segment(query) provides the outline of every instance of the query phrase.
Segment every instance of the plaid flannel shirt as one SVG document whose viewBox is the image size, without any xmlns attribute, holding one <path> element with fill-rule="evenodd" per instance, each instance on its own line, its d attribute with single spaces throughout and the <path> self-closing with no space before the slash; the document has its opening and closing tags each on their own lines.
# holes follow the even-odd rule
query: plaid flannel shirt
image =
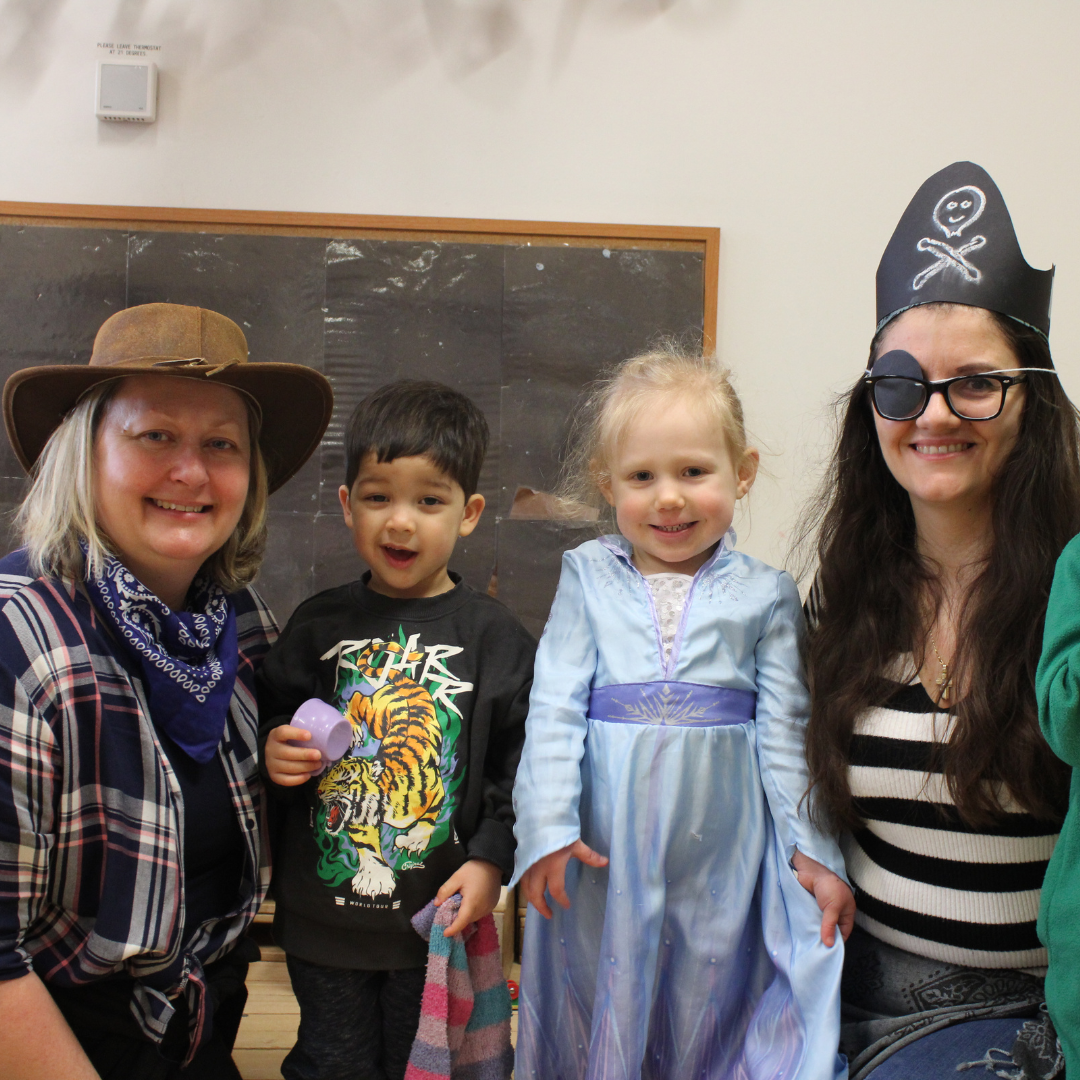
<svg viewBox="0 0 1080 1080">
<path fill-rule="evenodd" d="M 223 919 L 209 920 L 192 933 L 184 924 L 183 815 L 180 787 L 149 719 L 145 688 L 117 658 L 118 647 L 94 610 L 82 584 L 53 578 L 31 578 L 22 551 L 0 560 L 0 979 L 16 978 L 33 971 L 48 983 L 72 988 L 118 972 L 137 978 L 132 1010 L 146 1036 L 159 1042 L 174 1011 L 171 999 L 186 993 L 191 1016 L 192 1054 L 206 1033 L 203 966 L 228 952 L 253 919 L 270 882 L 266 809 L 258 767 L 254 669 L 277 635 L 271 615 L 251 589 L 234 593 L 240 662 L 230 711 L 219 751 L 247 846 L 238 907 Z"/>
</svg>

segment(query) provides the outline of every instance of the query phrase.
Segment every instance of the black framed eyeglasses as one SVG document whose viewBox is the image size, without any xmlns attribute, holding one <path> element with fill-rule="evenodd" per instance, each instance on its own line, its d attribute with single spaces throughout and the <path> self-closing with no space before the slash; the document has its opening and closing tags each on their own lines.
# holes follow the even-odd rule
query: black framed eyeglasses
<svg viewBox="0 0 1080 1080">
<path fill-rule="evenodd" d="M 932 381 L 896 375 L 873 376 L 868 369 L 864 377 L 869 384 L 874 408 L 883 419 L 898 421 L 914 420 L 922 415 L 934 393 L 942 393 L 951 412 L 961 419 L 976 421 L 994 419 L 1002 412 L 1009 388 L 1025 381 L 1026 377 L 1015 373 L 1045 370 L 1038 368 L 1020 368 L 1007 371 L 994 371 L 958 376 L 946 380 Z"/>
</svg>

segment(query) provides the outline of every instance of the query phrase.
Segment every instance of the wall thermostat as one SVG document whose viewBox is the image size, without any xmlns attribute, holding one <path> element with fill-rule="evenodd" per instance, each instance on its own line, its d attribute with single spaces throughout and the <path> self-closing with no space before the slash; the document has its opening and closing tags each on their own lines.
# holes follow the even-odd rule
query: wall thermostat
<svg viewBox="0 0 1080 1080">
<path fill-rule="evenodd" d="M 102 120 L 118 121 L 153 122 L 156 118 L 158 72 L 156 64 L 141 58 L 111 57 L 97 61 L 96 116 Z"/>
</svg>

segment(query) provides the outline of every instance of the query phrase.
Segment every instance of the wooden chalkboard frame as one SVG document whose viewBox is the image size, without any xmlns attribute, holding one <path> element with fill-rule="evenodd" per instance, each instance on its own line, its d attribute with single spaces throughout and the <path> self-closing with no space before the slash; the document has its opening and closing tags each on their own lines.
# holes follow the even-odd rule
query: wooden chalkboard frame
<svg viewBox="0 0 1080 1080">
<path fill-rule="evenodd" d="M 0 201 L 0 225 L 83 226 L 125 229 L 150 227 L 160 231 L 266 233 L 295 236 L 360 237 L 375 239 L 415 239 L 515 245 L 532 241 L 594 247 L 607 243 L 615 247 L 660 248 L 701 252 L 703 256 L 703 344 L 706 352 L 716 347 L 720 229 L 715 227 L 667 226 L 344 214 L 284 211 L 150 207 Z"/>
<path fill-rule="evenodd" d="M 25 309 L 2 294 L 4 319 L 21 320 L 0 353 L 2 375 L 33 362 L 86 362 L 89 326 L 116 307 L 161 298 L 200 304 L 207 288 L 224 287 L 258 250 L 292 253 L 286 278 L 252 276 L 252 295 L 232 296 L 226 314 L 260 319 L 250 338 L 261 359 L 290 348 L 332 378 L 339 406 L 324 442 L 299 476 L 271 499 L 267 558 L 258 584 L 283 620 L 306 596 L 354 579 L 362 570 L 336 500 L 345 453 L 340 434 L 354 398 L 390 377 L 431 377 L 466 390 L 495 427 L 480 486 L 491 508 L 480 528 L 455 548 L 451 567 L 475 588 L 494 590 L 535 635 L 543 629 L 565 548 L 581 543 L 596 523 L 553 521 L 540 504 L 556 473 L 574 399 L 595 373 L 669 332 L 688 344 L 715 348 L 719 238 L 718 228 L 0 202 L 0 223 L 11 246 L 0 263 L 15 269 L 10 282 Z M 9 453 L 0 470 L 0 539 L 6 540 L 3 513 L 22 501 L 25 481 Z M 115 293 L 119 264 L 106 251 L 109 232 L 139 240 L 125 249 L 124 292 Z M 446 297 L 414 289 L 401 293 L 402 275 L 450 289 Z M 215 240 L 197 259 L 169 263 L 203 236 Z M 90 245 L 55 234 L 99 232 Z M 389 367 L 371 369 L 372 348 L 384 352 Z M 265 335 L 267 314 L 286 344 Z M 142 266 L 134 300 L 130 290 L 135 261 Z M 111 268 L 99 282 L 97 265 L 103 257 Z M 321 295 L 321 316 L 306 310 Z M 96 294 L 108 285 L 112 301 Z M 70 282 L 72 303 L 62 303 Z"/>
</svg>

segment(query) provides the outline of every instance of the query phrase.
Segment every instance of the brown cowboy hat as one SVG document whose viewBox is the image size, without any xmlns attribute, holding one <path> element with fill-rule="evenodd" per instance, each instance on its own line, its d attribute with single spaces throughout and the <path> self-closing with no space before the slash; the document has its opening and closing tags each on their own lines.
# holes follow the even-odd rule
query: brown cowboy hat
<svg viewBox="0 0 1080 1080">
<path fill-rule="evenodd" d="M 237 323 L 208 309 L 167 303 L 153 303 L 128 308 L 109 317 L 98 330 L 88 366 L 46 365 L 18 370 L 7 379 L 3 391 L 4 420 L 9 440 L 21 464 L 29 471 L 57 427 L 83 394 L 100 383 L 139 373 L 209 380 L 243 392 L 258 404 L 262 417 L 259 441 L 266 463 L 270 491 L 276 490 L 292 477 L 317 447 L 332 415 L 333 393 L 323 374 L 296 363 L 249 363 L 246 338 Z"/>
</svg>

